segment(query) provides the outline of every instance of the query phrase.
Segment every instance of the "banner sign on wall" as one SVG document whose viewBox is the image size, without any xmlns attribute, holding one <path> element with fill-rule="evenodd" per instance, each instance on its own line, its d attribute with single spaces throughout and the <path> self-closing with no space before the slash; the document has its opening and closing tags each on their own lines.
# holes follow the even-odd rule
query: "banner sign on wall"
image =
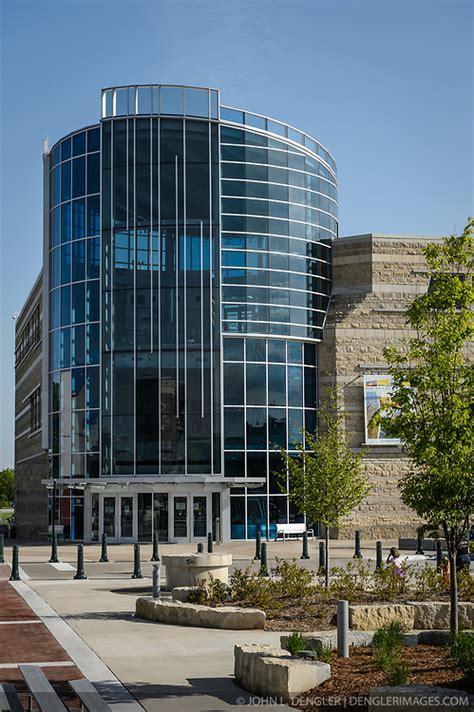
<svg viewBox="0 0 474 712">
<path fill-rule="evenodd" d="M 389 375 L 366 375 L 364 378 L 364 410 L 365 422 L 366 444 L 371 445 L 398 445 L 401 443 L 400 439 L 386 437 L 381 423 L 373 422 L 373 416 L 385 405 L 391 400 L 392 382 L 392 377 Z"/>
</svg>

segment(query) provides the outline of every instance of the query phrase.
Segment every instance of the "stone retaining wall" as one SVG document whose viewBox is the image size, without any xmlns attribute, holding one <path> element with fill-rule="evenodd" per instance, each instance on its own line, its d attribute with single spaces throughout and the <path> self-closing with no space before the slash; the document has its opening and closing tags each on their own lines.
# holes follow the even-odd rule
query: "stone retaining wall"
<svg viewBox="0 0 474 712">
<path fill-rule="evenodd" d="M 355 605 L 349 606 L 349 625 L 351 629 L 365 631 L 375 630 L 394 621 L 399 621 L 408 630 L 428 630 L 449 629 L 450 625 L 449 612 L 449 602 L 409 602 L 405 604 L 387 604 Z M 458 606 L 459 616 L 459 624 L 461 628 L 474 628 L 474 603 L 466 602 L 460 602 Z"/>
</svg>

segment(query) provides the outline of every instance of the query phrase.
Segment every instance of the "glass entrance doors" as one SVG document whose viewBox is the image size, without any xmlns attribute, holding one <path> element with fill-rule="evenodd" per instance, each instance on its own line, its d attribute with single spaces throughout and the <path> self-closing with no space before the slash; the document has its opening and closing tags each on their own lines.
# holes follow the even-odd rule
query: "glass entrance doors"
<svg viewBox="0 0 474 712">
<path fill-rule="evenodd" d="M 102 497 L 102 528 L 102 532 L 106 534 L 108 539 L 111 543 L 130 542 L 134 541 L 136 536 L 135 507 L 135 495 L 119 495 L 107 495 Z"/>
</svg>

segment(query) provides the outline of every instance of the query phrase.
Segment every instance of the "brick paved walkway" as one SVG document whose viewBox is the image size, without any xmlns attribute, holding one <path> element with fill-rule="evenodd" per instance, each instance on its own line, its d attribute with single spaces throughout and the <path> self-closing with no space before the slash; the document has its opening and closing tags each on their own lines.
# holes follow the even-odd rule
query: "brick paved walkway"
<svg viewBox="0 0 474 712">
<path fill-rule="evenodd" d="M 71 660 L 65 651 L 33 612 L 25 601 L 12 587 L 6 579 L 5 568 L 2 564 L 0 571 L 0 602 L 0 682 L 12 682 L 20 695 L 26 694 L 26 687 L 18 668 L 18 664 L 27 663 L 39 664 L 58 694 L 66 705 L 72 709 L 79 709 L 79 704 L 68 686 L 67 681 L 84 677 Z M 27 708 L 27 696 L 21 698 L 26 711 Z"/>
</svg>

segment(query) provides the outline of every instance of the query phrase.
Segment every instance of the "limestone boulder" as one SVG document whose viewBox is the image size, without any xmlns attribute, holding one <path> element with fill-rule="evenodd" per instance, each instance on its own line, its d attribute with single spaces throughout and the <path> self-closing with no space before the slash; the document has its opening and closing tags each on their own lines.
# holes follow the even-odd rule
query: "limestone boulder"
<svg viewBox="0 0 474 712">
<path fill-rule="evenodd" d="M 135 615 L 140 618 L 173 625 L 180 625 L 197 627 L 218 628 L 233 630 L 264 629 L 266 621 L 266 613 L 257 609 L 232 607 L 227 606 L 212 608 L 206 606 L 177 601 L 139 597 L 136 602 Z"/>
<path fill-rule="evenodd" d="M 357 605 L 349 606 L 349 625 L 352 630 L 373 631 L 394 621 L 400 621 L 408 631 L 418 627 L 423 627 L 414 625 L 415 621 L 414 609 L 412 605 L 402 604 L 373 604 L 369 605 Z"/>
<path fill-rule="evenodd" d="M 450 607 L 448 602 L 413 602 L 414 616 L 414 628 L 421 630 L 448 629 L 450 626 Z M 461 602 L 458 604 L 459 626 L 462 628 L 474 628 L 474 603 L 466 602 Z"/>
</svg>

